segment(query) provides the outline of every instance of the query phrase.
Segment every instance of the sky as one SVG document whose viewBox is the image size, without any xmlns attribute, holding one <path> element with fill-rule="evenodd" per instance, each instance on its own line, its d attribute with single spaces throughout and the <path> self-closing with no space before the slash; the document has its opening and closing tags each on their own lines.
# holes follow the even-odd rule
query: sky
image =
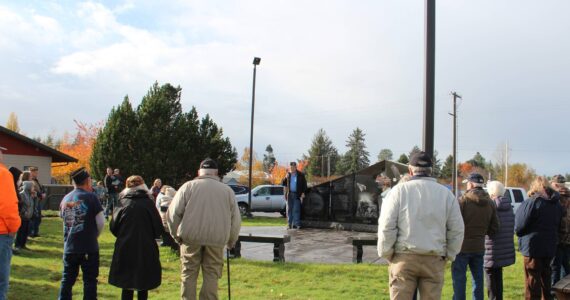
<svg viewBox="0 0 570 300">
<path fill-rule="evenodd" d="M 253 57 L 262 57 L 257 69 L 255 108 L 254 149 L 260 159 L 267 145 L 271 144 L 279 162 L 285 164 L 306 154 L 317 131 L 322 127 L 341 153 L 346 151 L 346 139 L 357 126 L 364 131 L 371 163 L 383 148 L 391 149 L 396 157 L 422 144 L 424 65 L 424 1 L 257 0 L 229 1 L 214 0 L 202 1 L 12 1 L 0 0 L 0 124 L 5 125 L 10 112 L 16 113 L 21 130 L 30 137 L 75 132 L 74 119 L 89 124 L 105 121 L 110 111 L 128 95 L 134 106 L 138 105 L 153 83 L 179 85 L 182 89 L 182 107 L 187 112 L 194 105 L 201 117 L 208 113 L 230 139 L 240 155 L 249 144 L 252 93 Z M 527 163 L 540 174 L 570 173 L 570 141 L 568 121 L 570 76 L 570 17 L 570 0 L 514 0 L 494 1 L 438 0 L 436 10 L 435 147 L 443 161 L 452 151 L 452 90 L 464 98 L 458 102 L 458 161 L 469 160 L 478 150 L 487 160 L 498 161 L 499 151 L 508 142 L 510 162 Z"/>
</svg>

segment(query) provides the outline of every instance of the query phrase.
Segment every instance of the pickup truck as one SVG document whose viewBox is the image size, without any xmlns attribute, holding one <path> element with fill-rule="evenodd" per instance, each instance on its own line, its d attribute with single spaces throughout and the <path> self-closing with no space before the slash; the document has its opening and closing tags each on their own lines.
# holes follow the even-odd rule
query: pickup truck
<svg viewBox="0 0 570 300">
<path fill-rule="evenodd" d="M 286 216 L 286 211 L 285 188 L 280 185 L 260 185 L 252 189 L 251 204 L 251 212 L 279 212 L 282 216 Z M 236 200 L 242 215 L 246 214 L 248 206 L 248 193 L 236 195 Z"/>
<path fill-rule="evenodd" d="M 510 200 L 511 202 L 511 206 L 513 207 L 513 211 L 516 213 L 517 210 L 520 205 L 524 200 L 528 198 L 526 190 L 524 188 L 514 187 L 506 187 L 504 197 Z"/>
</svg>

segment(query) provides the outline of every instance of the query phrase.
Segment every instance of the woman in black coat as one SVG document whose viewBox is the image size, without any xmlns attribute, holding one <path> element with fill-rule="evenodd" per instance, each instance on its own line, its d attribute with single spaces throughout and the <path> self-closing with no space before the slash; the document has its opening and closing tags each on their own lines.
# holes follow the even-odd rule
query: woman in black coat
<svg viewBox="0 0 570 300">
<path fill-rule="evenodd" d="M 110 225 L 110 230 L 117 238 L 115 244 L 109 277 L 109 283 L 122 289 L 122 299 L 133 299 L 134 290 L 138 291 L 137 299 L 147 299 L 149 290 L 156 288 L 161 285 L 161 268 L 158 245 L 155 240 L 160 237 L 163 231 L 162 222 L 142 177 L 138 176 L 130 176 L 126 182 L 127 188 L 120 194 L 119 205 L 115 210 Z"/>
</svg>

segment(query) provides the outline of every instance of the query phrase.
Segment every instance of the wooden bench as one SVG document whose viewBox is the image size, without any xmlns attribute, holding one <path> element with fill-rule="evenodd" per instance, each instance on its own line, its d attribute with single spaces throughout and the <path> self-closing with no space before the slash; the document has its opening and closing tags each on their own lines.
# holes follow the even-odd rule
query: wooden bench
<svg viewBox="0 0 570 300">
<path fill-rule="evenodd" d="M 567 275 L 556 283 L 552 288 L 556 295 L 556 299 L 561 300 L 570 300 L 570 275 Z"/>
<path fill-rule="evenodd" d="M 352 244 L 353 248 L 353 263 L 362 263 L 363 250 L 363 246 L 376 246 L 377 244 L 377 237 L 364 236 L 360 237 L 361 236 L 357 236 L 353 237 L 349 237 L 347 240 L 348 243 Z"/>
<path fill-rule="evenodd" d="M 240 232 L 239 238 L 234 248 L 230 252 L 233 257 L 241 257 L 241 242 L 269 243 L 274 243 L 273 253 L 274 255 L 273 262 L 285 262 L 285 255 L 284 257 L 285 249 L 285 243 L 290 242 L 290 235 L 277 235 L 255 234 L 241 234 Z"/>
</svg>

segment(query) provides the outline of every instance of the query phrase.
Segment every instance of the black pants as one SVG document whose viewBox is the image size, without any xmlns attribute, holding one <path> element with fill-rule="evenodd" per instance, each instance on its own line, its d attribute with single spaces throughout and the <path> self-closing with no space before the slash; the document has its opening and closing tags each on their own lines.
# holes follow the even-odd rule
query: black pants
<svg viewBox="0 0 570 300">
<path fill-rule="evenodd" d="M 486 283 L 488 291 L 488 300 L 503 300 L 503 284 L 502 267 L 497 268 L 485 268 Z"/>
<path fill-rule="evenodd" d="M 21 222 L 21 226 L 19 227 L 15 241 L 15 244 L 14 244 L 16 248 L 24 248 L 26 244 L 28 238 L 29 232 L 29 227 L 30 221 L 28 220 L 22 220 Z"/>
<path fill-rule="evenodd" d="M 121 296 L 121 300 L 132 300 L 134 295 L 134 291 L 132 290 L 123 289 L 122 292 Z M 142 291 L 137 291 L 137 299 L 140 300 L 147 300 L 148 298 L 148 290 L 140 290 Z"/>
</svg>

